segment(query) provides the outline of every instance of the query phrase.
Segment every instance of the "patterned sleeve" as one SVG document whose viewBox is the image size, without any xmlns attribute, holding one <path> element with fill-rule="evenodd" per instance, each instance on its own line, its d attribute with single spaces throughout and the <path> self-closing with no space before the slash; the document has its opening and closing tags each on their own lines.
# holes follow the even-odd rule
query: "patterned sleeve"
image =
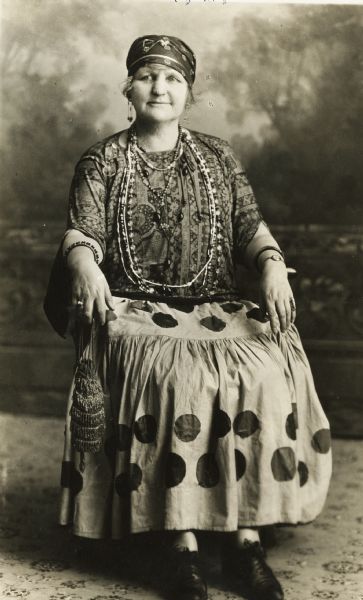
<svg viewBox="0 0 363 600">
<path fill-rule="evenodd" d="M 68 228 L 76 229 L 88 236 L 96 240 L 100 245 L 104 254 L 106 245 L 105 236 L 105 210 L 106 188 L 105 178 L 104 174 L 105 170 L 105 164 L 101 156 L 96 153 L 85 153 L 76 166 L 75 173 L 72 181 L 70 193 L 68 213 Z"/>
<path fill-rule="evenodd" d="M 242 262 L 245 249 L 254 236 L 259 226 L 262 221 L 262 217 L 253 192 L 248 180 L 245 172 L 238 160 L 233 153 L 229 145 L 226 154 L 226 163 L 230 176 L 233 198 L 233 222 L 234 254 L 237 262 Z"/>
</svg>

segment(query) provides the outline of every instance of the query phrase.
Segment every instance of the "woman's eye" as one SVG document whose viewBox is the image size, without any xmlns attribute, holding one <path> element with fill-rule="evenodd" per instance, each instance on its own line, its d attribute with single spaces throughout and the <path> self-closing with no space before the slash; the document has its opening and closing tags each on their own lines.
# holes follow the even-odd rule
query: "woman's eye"
<svg viewBox="0 0 363 600">
<path fill-rule="evenodd" d="M 146 81 L 151 80 L 151 74 L 149 73 L 144 73 L 146 74 L 141 74 L 136 78 L 141 81 Z"/>
<path fill-rule="evenodd" d="M 146 75 L 141 75 L 137 78 L 141 81 L 149 82 L 154 81 L 154 78 L 152 74 L 144 74 Z M 174 75 L 169 75 L 166 77 L 167 81 L 181 83 L 181 79 L 178 77 Z"/>
</svg>

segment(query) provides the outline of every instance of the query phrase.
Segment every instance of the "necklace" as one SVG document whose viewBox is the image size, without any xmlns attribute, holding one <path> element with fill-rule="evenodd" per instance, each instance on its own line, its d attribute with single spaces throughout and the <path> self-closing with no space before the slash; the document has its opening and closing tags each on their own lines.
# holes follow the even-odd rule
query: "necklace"
<svg viewBox="0 0 363 600">
<path fill-rule="evenodd" d="M 166 168 L 159 168 L 145 160 L 150 168 L 160 171 L 168 171 L 166 182 L 164 189 L 160 187 L 156 188 L 152 187 L 148 177 L 148 171 L 144 169 L 139 159 L 142 155 L 142 151 L 139 147 L 135 130 L 132 130 L 131 137 L 131 150 L 135 159 L 136 169 L 140 175 L 142 180 L 152 197 L 155 210 L 154 215 L 154 220 L 169 240 L 173 231 L 168 221 L 167 214 L 167 196 L 169 192 L 172 180 L 175 173 L 175 166 L 180 155 L 181 155 L 183 148 L 181 136 L 181 130 L 179 127 L 177 141 L 172 160 Z"/>
<path fill-rule="evenodd" d="M 126 275 L 131 282 L 137 285 L 141 291 L 153 293 L 157 287 L 167 290 L 189 288 L 203 275 L 201 288 L 209 292 L 215 282 L 215 277 L 220 271 L 221 256 L 222 225 L 220 219 L 220 211 L 217 204 L 216 189 L 208 167 L 207 163 L 188 130 L 180 127 L 180 144 L 185 143 L 193 154 L 202 177 L 207 192 L 210 227 L 210 231 L 206 262 L 196 275 L 188 282 L 178 285 L 161 283 L 144 278 L 136 253 L 130 199 L 134 193 L 135 177 L 137 166 L 137 155 L 133 147 L 132 131 L 129 137 L 126 153 L 126 165 L 121 187 L 117 211 L 117 231 L 118 245 L 121 262 Z M 214 273 L 211 274 L 211 265 L 215 266 Z M 175 161 L 177 154 L 177 148 L 175 154 Z M 163 191 L 165 196 L 166 187 Z"/>
<path fill-rule="evenodd" d="M 165 168 L 161 168 L 148 161 L 144 156 L 138 144 L 136 133 L 134 129 L 132 129 L 130 139 L 131 150 L 134 156 L 136 167 L 142 179 L 144 184 L 155 197 L 159 203 L 165 202 L 165 197 L 169 189 L 173 173 L 172 170 L 175 166 L 178 158 L 182 151 L 182 138 L 181 129 L 179 126 L 178 137 L 172 160 Z M 148 179 L 148 172 L 141 167 L 140 158 L 153 170 L 164 171 L 170 170 L 165 188 L 153 188 Z"/>
<path fill-rule="evenodd" d="M 155 171 L 166 171 L 175 167 L 178 159 L 179 159 L 183 151 L 182 146 L 182 144 L 180 144 L 179 149 L 177 144 L 177 147 L 179 151 L 176 157 L 174 156 L 172 161 L 166 166 L 164 167 L 160 167 L 151 162 L 149 159 L 147 159 L 142 149 L 136 144 L 136 148 L 135 149 L 137 153 L 139 158 L 151 169 Z"/>
</svg>

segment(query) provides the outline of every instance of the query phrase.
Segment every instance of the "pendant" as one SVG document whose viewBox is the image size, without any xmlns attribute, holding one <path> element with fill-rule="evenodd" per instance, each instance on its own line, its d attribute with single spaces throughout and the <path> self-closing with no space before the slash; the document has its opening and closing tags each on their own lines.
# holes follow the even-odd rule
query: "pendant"
<svg viewBox="0 0 363 600">
<path fill-rule="evenodd" d="M 160 202 L 164 202 L 165 200 L 165 192 L 163 188 L 156 188 L 152 190 L 152 192 L 156 199 Z"/>
</svg>

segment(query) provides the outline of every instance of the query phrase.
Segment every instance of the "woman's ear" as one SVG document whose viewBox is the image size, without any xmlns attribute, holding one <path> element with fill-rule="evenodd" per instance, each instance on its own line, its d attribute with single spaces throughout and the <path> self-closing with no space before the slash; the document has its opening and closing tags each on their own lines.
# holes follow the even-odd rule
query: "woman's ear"
<svg viewBox="0 0 363 600">
<path fill-rule="evenodd" d="M 124 84 L 122 92 L 126 99 L 130 100 L 132 87 L 133 79 L 133 77 L 129 76 Z"/>
</svg>

